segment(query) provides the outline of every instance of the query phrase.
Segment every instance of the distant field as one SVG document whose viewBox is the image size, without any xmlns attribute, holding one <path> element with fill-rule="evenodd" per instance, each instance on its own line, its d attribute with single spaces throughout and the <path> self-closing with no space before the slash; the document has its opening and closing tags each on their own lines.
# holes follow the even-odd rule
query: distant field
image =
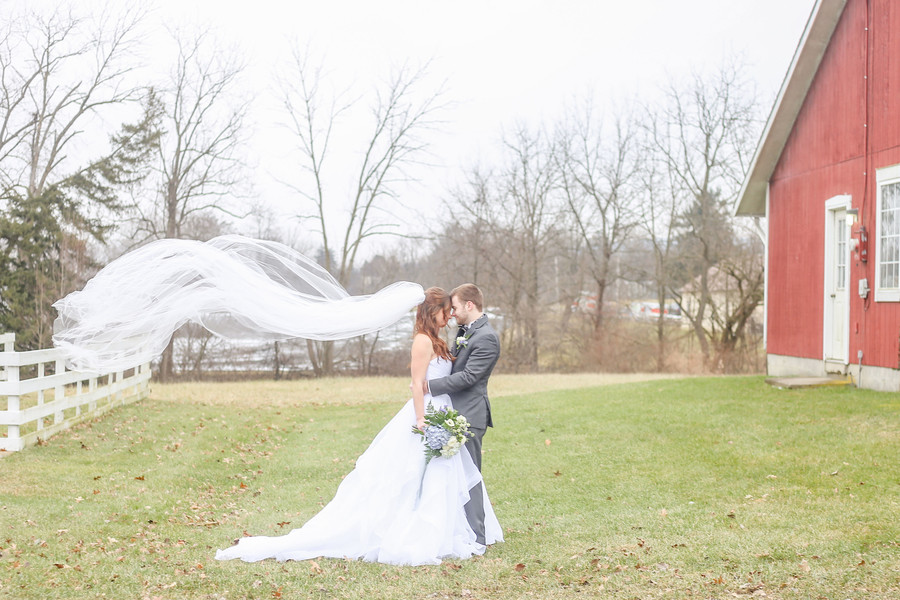
<svg viewBox="0 0 900 600">
<path fill-rule="evenodd" d="M 335 378 L 282 381 L 266 380 L 243 382 L 152 384 L 152 397 L 161 400 L 184 400 L 210 404 L 243 405 L 257 403 L 272 405 L 325 404 L 379 402 L 402 402 L 410 398 L 409 379 L 398 377 L 342 377 Z M 491 377 L 489 391 L 490 397 L 496 397 L 644 381 L 677 378 L 681 376 L 666 374 L 615 374 L 585 373 L 581 374 L 498 374 Z"/>
</svg>

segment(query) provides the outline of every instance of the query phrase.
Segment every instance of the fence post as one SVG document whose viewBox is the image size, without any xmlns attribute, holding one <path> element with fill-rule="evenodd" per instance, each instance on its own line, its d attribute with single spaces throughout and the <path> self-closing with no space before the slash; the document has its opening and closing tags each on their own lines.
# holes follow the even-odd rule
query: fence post
<svg viewBox="0 0 900 600">
<path fill-rule="evenodd" d="M 54 402 L 60 405 L 62 405 L 65 393 L 63 385 L 58 385 L 54 387 Z M 65 363 L 63 359 L 57 359 L 55 362 L 55 368 L 54 373 L 59 374 L 65 372 Z M 54 423 L 61 423 L 64 419 L 64 414 L 61 409 L 54 414 Z"/>
<path fill-rule="evenodd" d="M 76 383 L 75 396 L 77 397 L 82 395 L 83 380 L 79 379 Z M 76 405 L 75 415 L 77 417 L 81 416 L 82 412 L 82 406 L 80 403 Z"/>
<path fill-rule="evenodd" d="M 44 389 L 37 390 L 37 403 L 39 407 L 45 403 Z M 45 364 L 40 362 L 37 366 L 37 378 L 43 378 L 45 374 Z M 41 417 L 37 419 L 37 429 L 42 430 L 45 424 L 43 419 L 45 418 Z"/>
<path fill-rule="evenodd" d="M 92 376 L 89 380 L 89 392 L 92 398 L 89 404 L 89 411 L 93 413 L 97 408 L 97 399 L 95 393 L 97 389 L 98 385 L 98 376 Z"/>
<path fill-rule="evenodd" d="M 6 367 L 7 382 L 11 383 L 15 393 L 7 396 L 7 409 L 9 413 L 18 413 L 20 409 L 19 380 L 19 365 Z M 17 421 L 16 425 L 10 424 L 7 428 L 8 432 L 6 446 L 6 450 L 11 451 L 17 451 L 21 449 L 22 443 L 20 435 L 20 427 Z"/>
<path fill-rule="evenodd" d="M 14 344 L 15 334 L 0 334 L 0 345 L 2 345 L 2 352 L 13 352 L 14 348 Z M 6 366 L 0 366 L 0 381 L 7 380 Z"/>
</svg>

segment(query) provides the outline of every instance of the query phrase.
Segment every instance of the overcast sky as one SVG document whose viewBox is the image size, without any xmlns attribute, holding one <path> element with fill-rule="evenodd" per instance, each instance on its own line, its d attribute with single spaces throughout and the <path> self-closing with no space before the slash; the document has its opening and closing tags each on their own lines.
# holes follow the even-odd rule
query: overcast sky
<svg viewBox="0 0 900 600">
<path fill-rule="evenodd" d="M 447 125 L 433 137 L 433 162 L 441 167 L 427 171 L 422 185 L 407 192 L 425 204 L 437 204 L 462 169 L 495 150 L 502 130 L 517 121 L 537 123 L 558 117 L 565 103 L 590 94 L 601 103 L 651 96 L 665 78 L 686 76 L 693 70 L 712 70 L 729 54 L 741 55 L 763 98 L 769 101 L 779 89 L 815 0 L 303 0 L 152 0 L 155 27 L 180 23 L 207 24 L 240 47 L 250 67 L 249 81 L 260 101 L 254 116 L 256 134 L 251 149 L 257 161 L 257 190 L 269 200 L 284 206 L 291 192 L 273 180 L 284 175 L 276 157 L 266 155 L 276 116 L 265 108 L 272 105 L 271 74 L 292 39 L 324 58 L 337 87 L 355 83 L 357 94 L 366 95 L 373 78 L 385 78 L 393 65 L 430 63 L 429 72 L 435 84 L 444 81 L 450 107 L 442 116 Z M 17 2 L 54 4 L 45 0 L 11 0 Z M 95 0 L 68 0 L 75 5 Z"/>
</svg>

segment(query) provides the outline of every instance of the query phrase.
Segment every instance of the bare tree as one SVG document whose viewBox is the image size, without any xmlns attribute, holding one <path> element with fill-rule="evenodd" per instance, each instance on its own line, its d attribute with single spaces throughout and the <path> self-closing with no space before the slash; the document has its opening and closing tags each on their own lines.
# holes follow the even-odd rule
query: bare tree
<svg viewBox="0 0 900 600">
<path fill-rule="evenodd" d="M 557 146 L 554 155 L 559 175 L 559 183 L 566 201 L 568 216 L 580 238 L 581 244 L 588 259 L 588 267 L 597 295 L 597 309 L 593 316 L 595 333 L 602 330 L 606 292 L 618 276 L 613 269 L 612 257 L 623 245 L 636 224 L 638 179 L 641 165 L 638 137 L 639 129 L 633 115 L 621 114 L 614 117 L 609 135 L 604 131 L 603 124 L 595 117 L 593 105 L 587 103 L 580 115 L 562 125 L 557 133 Z"/>
<path fill-rule="evenodd" d="M 366 242 L 379 235 L 403 235 L 396 218 L 398 184 L 408 179 L 407 168 L 423 157 L 427 145 L 420 134 L 436 125 L 435 117 L 440 108 L 441 91 L 424 93 L 426 70 L 403 68 L 394 73 L 383 89 L 377 89 L 371 109 L 370 129 L 365 137 L 360 136 L 359 161 L 355 168 L 350 170 L 352 181 L 349 200 L 337 200 L 335 192 L 328 187 L 328 160 L 332 154 L 335 130 L 341 119 L 357 102 L 346 100 L 347 94 L 329 95 L 323 87 L 325 77 L 322 67 L 311 67 L 307 54 L 295 49 L 292 64 L 281 76 L 282 103 L 289 120 L 289 127 L 297 143 L 300 165 L 307 176 L 306 180 L 290 184 L 303 200 L 303 206 L 312 208 L 312 215 L 302 209 L 300 215 L 313 221 L 321 239 L 324 266 L 344 285 L 348 285 L 361 249 Z M 329 375 L 334 369 L 334 344 L 309 342 L 309 350 L 316 375 Z M 328 209 L 340 205 L 344 212 L 338 218 Z M 340 221 L 335 230 L 331 218 Z"/>
<path fill-rule="evenodd" d="M 672 178 L 674 174 L 672 170 L 665 168 L 667 164 L 659 165 L 652 159 L 645 162 L 641 175 L 643 191 L 643 201 L 639 205 L 638 227 L 652 252 L 652 266 L 643 273 L 639 272 L 641 279 L 650 282 L 660 309 L 656 319 L 656 371 L 661 372 L 666 369 L 666 351 L 668 330 L 666 308 L 671 297 L 673 256 L 676 242 L 676 232 L 675 223 L 678 215 L 683 209 L 683 195 L 679 193 L 680 187 Z"/>
<path fill-rule="evenodd" d="M 494 212 L 499 209 L 501 202 L 495 197 L 496 177 L 492 172 L 476 165 L 467 170 L 465 183 L 450 191 L 449 196 L 454 209 L 448 212 L 446 218 L 435 221 L 429 233 L 436 244 L 427 258 L 430 272 L 438 274 L 455 273 L 457 278 L 446 282 L 450 287 L 463 279 L 482 287 L 491 285 L 490 276 L 491 267 L 487 262 L 485 249 L 493 244 L 494 232 Z"/>
<path fill-rule="evenodd" d="M 545 276 L 553 241 L 558 235 L 559 212 L 553 195 L 555 174 L 549 141 L 543 131 L 532 131 L 520 124 L 502 138 L 505 154 L 505 164 L 493 173 L 476 167 L 470 170 L 468 184 L 453 193 L 455 208 L 447 225 L 437 236 L 438 263 L 445 270 L 456 274 L 456 283 L 461 278 L 477 283 L 483 290 L 490 304 L 500 310 L 499 321 L 504 367 L 514 370 L 536 370 L 539 365 L 539 320 L 534 316 L 547 302 L 548 280 Z"/>
<path fill-rule="evenodd" d="M 36 197 L 63 178 L 88 168 L 94 161 L 79 162 L 67 154 L 85 134 L 85 130 L 102 111 L 136 98 L 136 88 L 126 86 L 124 80 L 135 64 L 129 60 L 137 40 L 136 29 L 141 14 L 127 13 L 117 17 L 106 17 L 93 24 L 73 15 L 57 12 L 47 17 L 32 12 L 24 21 L 8 21 L 0 54 L 0 170 L 4 190 L 19 189 L 27 196 Z"/>
<path fill-rule="evenodd" d="M 219 47 L 210 31 L 203 31 L 193 36 L 177 30 L 171 34 L 179 52 L 166 85 L 147 90 L 146 103 L 154 109 L 162 135 L 157 150 L 156 169 L 158 176 L 150 202 L 137 204 L 140 215 L 138 229 L 146 239 L 180 238 L 190 234 L 186 229 L 193 219 L 204 213 L 217 212 L 239 217 L 224 199 L 239 194 L 243 173 L 240 149 L 249 102 L 237 95 L 237 84 L 243 68 L 234 51 Z"/>
<path fill-rule="evenodd" d="M 667 272 L 681 277 L 680 282 L 673 280 L 673 292 L 683 309 L 683 313 L 690 321 L 707 365 L 712 368 L 717 366 L 715 346 L 722 343 L 721 337 L 707 327 L 712 314 L 723 312 L 718 303 L 721 298 L 712 279 L 718 264 L 727 260 L 738 246 L 730 208 L 739 189 L 759 130 L 758 107 L 755 95 L 741 75 L 745 70 L 734 60 L 726 63 L 711 77 L 695 75 L 689 85 L 682 87 L 670 81 L 665 90 L 665 102 L 653 118 L 648 129 L 652 146 L 665 173 L 664 180 L 668 187 L 666 194 L 684 198 L 684 207 L 672 224 L 677 233 L 678 268 L 669 268 Z M 684 301 L 684 290 L 674 285 L 689 283 L 691 302 Z M 753 297 L 757 295 L 754 285 L 740 287 Z M 745 272 L 752 280 L 756 275 Z"/>
<path fill-rule="evenodd" d="M 536 370 L 538 366 L 539 330 L 537 321 L 532 315 L 542 304 L 541 270 L 548 252 L 550 239 L 555 235 L 559 214 L 552 195 L 556 183 L 550 144 L 545 133 L 529 131 L 526 127 L 518 125 L 511 136 L 504 139 L 504 144 L 509 153 L 510 160 L 504 175 L 504 210 L 498 212 L 498 216 L 506 221 L 506 229 L 513 235 L 499 246 L 498 265 L 512 276 L 518 270 L 519 294 L 511 298 L 510 307 L 514 309 L 510 317 L 512 324 L 507 330 L 513 356 L 518 357 L 517 369 Z"/>
</svg>

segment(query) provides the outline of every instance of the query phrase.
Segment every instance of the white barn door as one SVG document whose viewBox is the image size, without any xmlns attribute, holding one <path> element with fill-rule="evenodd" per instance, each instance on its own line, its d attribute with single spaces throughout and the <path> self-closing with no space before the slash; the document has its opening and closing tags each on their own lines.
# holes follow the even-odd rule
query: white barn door
<svg viewBox="0 0 900 600">
<path fill-rule="evenodd" d="M 849 266 L 850 260 L 849 231 L 847 210 L 850 204 L 850 196 L 839 196 L 829 200 L 826 204 L 824 295 L 823 352 L 826 370 L 830 372 L 845 372 L 849 354 Z"/>
</svg>

